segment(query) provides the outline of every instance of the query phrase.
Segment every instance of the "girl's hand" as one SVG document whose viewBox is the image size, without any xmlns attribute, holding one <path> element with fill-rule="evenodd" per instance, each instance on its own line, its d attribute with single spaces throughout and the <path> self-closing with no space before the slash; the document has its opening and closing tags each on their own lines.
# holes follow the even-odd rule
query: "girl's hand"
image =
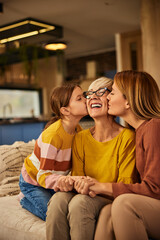
<svg viewBox="0 0 160 240">
<path fill-rule="evenodd" d="M 89 194 L 89 187 L 93 185 L 94 185 L 94 179 L 93 179 L 89 177 L 82 177 L 80 178 L 75 180 L 74 187 L 77 192 L 81 194 L 85 194 L 85 195 Z"/>
<path fill-rule="evenodd" d="M 74 179 L 70 176 L 62 176 L 58 179 L 56 187 L 53 189 L 56 191 L 61 191 L 65 192 L 72 191 L 74 186 Z"/>
</svg>

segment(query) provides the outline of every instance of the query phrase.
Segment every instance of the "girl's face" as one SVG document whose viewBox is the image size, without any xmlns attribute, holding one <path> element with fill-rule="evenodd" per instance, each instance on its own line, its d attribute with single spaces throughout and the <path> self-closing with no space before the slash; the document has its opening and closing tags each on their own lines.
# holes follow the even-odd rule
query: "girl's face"
<svg viewBox="0 0 160 240">
<path fill-rule="evenodd" d="M 104 116 L 106 117 L 108 113 L 108 103 L 107 96 L 109 92 L 107 89 L 102 96 L 97 96 L 96 93 L 94 93 L 89 96 L 90 98 L 86 100 L 88 112 L 91 117 L 94 118 L 104 117 Z M 93 88 L 88 91 L 92 91 L 94 92 L 100 89 L 101 88 Z M 103 92 L 103 89 L 102 90 Z"/>
<path fill-rule="evenodd" d="M 74 115 L 75 116 L 82 116 L 82 117 L 87 115 L 88 114 L 86 105 L 86 101 L 84 97 L 83 98 L 83 93 L 81 88 L 77 87 L 75 87 L 75 89 L 73 91 L 69 104 L 69 106 L 67 107 L 70 112 L 70 114 Z"/>
<path fill-rule="evenodd" d="M 123 117 L 126 113 L 126 112 L 129 107 L 128 101 L 125 99 L 122 93 L 118 88 L 116 84 L 114 83 L 112 87 L 112 91 L 111 92 L 107 97 L 108 101 L 109 99 L 108 106 L 108 113 L 112 115 L 117 116 Z"/>
</svg>

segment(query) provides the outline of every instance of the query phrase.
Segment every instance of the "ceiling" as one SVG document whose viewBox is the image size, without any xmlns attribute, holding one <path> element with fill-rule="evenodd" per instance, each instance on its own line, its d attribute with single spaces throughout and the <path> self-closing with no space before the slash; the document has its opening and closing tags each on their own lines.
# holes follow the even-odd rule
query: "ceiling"
<svg viewBox="0 0 160 240">
<path fill-rule="evenodd" d="M 65 51 L 67 58 L 71 58 L 76 57 L 93 54 L 115 48 L 114 34 L 118 32 L 125 32 L 140 29 L 140 0 L 26 0 L 0 0 L 3 4 L 3 14 L 0 14 L 0 26 L 29 17 L 50 23 L 59 25 L 63 27 L 64 32 L 62 40 L 67 41 L 68 47 Z"/>
</svg>

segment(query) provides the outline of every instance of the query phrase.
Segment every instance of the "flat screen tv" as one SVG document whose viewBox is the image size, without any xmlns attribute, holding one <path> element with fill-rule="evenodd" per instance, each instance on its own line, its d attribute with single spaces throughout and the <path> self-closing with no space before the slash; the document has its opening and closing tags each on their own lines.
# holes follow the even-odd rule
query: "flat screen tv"
<svg viewBox="0 0 160 240">
<path fill-rule="evenodd" d="M 42 93 L 41 89 L 29 89 L 3 88 L 1 86 L 0 91 L 0 119 L 4 119 L 5 118 L 9 119 L 16 118 L 31 118 L 35 117 L 38 118 L 42 113 Z"/>
</svg>

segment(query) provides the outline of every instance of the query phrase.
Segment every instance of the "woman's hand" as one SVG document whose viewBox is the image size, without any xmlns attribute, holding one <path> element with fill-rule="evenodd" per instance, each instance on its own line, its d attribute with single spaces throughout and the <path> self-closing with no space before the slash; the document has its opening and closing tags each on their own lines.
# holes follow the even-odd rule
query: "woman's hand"
<svg viewBox="0 0 160 240">
<path fill-rule="evenodd" d="M 100 190 L 101 186 L 102 183 L 99 183 L 98 180 L 95 184 L 89 187 L 89 193 L 88 193 L 90 197 L 94 197 L 98 194 L 100 194 Z"/>
<path fill-rule="evenodd" d="M 74 178 L 73 180 L 72 176 L 60 176 L 62 177 L 58 177 L 60 178 L 58 179 L 56 187 L 53 189 L 56 191 L 61 191 L 65 192 L 72 191 L 74 186 Z"/>
<path fill-rule="evenodd" d="M 89 194 L 89 190 L 90 186 L 94 185 L 94 184 L 96 180 L 92 178 L 88 177 L 81 177 L 77 179 L 76 178 L 74 185 L 75 190 L 79 193 L 82 194 L 86 195 Z"/>
<path fill-rule="evenodd" d="M 110 197 L 113 197 L 112 183 L 101 183 L 97 181 L 96 183 L 95 181 L 95 184 L 89 187 L 89 196 L 94 197 L 98 194 L 103 195 Z"/>
</svg>

